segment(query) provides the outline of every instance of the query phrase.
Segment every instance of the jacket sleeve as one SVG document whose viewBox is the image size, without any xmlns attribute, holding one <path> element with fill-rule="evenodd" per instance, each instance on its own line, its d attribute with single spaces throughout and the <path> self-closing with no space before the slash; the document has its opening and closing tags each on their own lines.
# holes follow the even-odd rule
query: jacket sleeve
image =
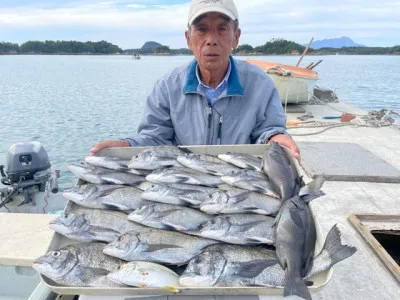
<svg viewBox="0 0 400 300">
<path fill-rule="evenodd" d="M 289 135 L 286 131 L 286 118 L 283 110 L 281 101 L 276 87 L 272 80 L 269 77 L 269 82 L 267 86 L 266 99 L 265 98 L 261 101 L 267 101 L 267 105 L 264 111 L 262 112 L 260 117 L 252 133 L 252 140 L 257 144 L 263 144 L 267 143 L 269 139 L 273 136 L 277 134 L 284 134 Z"/>
<path fill-rule="evenodd" d="M 172 145 L 172 141 L 174 136 L 174 130 L 171 119 L 168 92 L 168 88 L 164 81 L 161 80 L 156 83 L 151 94 L 148 97 L 146 103 L 142 120 L 138 128 L 138 134 L 134 136 L 126 138 L 131 146 L 149 146 L 168 145 Z"/>
</svg>

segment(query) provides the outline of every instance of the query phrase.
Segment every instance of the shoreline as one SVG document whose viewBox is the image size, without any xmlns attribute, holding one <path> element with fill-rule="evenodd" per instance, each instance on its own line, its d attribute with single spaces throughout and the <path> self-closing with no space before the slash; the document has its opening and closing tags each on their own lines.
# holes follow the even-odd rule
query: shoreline
<svg viewBox="0 0 400 300">
<path fill-rule="evenodd" d="M 24 56 L 22 55 L 29 56 L 133 56 L 133 54 L 117 53 L 108 54 L 100 53 L 96 54 L 92 53 L 0 53 L 0 56 Z M 307 56 L 400 56 L 400 52 L 399 54 L 347 54 L 325 53 L 307 53 Z M 298 57 L 302 54 L 272 54 L 248 53 L 246 54 L 230 54 L 233 56 L 296 56 Z M 191 54 L 140 54 L 140 57 L 155 56 L 194 56 Z"/>
</svg>

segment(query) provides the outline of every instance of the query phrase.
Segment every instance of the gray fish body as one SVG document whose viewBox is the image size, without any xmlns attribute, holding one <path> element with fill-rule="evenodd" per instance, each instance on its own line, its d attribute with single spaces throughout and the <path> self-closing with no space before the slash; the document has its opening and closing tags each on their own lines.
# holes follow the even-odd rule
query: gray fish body
<svg viewBox="0 0 400 300">
<path fill-rule="evenodd" d="M 136 188 L 122 185 L 101 185 L 87 184 L 72 188 L 72 189 L 63 191 L 63 196 L 79 205 L 90 208 L 124 210 L 134 210 L 145 202 L 140 197 L 142 191 Z"/>
<path fill-rule="evenodd" d="M 89 164 L 72 163 L 67 166 L 70 171 L 80 178 L 90 183 L 97 184 L 108 184 L 133 185 L 131 186 L 137 185 L 145 181 L 145 177 L 126 172 L 117 171 L 93 166 Z"/>
<path fill-rule="evenodd" d="M 234 273 L 235 264 L 252 262 L 270 259 L 276 259 L 275 251 L 266 249 L 262 247 L 252 247 L 224 244 L 218 244 L 207 247 L 200 255 L 195 257 L 190 261 L 182 275 L 180 276 L 179 283 L 183 286 L 202 287 L 217 286 L 222 282 L 228 284 L 226 282 L 229 277 L 233 278 L 230 280 L 235 280 L 237 276 Z"/>
<path fill-rule="evenodd" d="M 178 147 L 172 146 L 160 146 L 156 147 L 152 147 L 144 150 L 132 157 L 128 164 L 128 168 L 150 170 L 154 170 L 171 166 L 180 166 L 176 159 L 180 155 L 182 155 L 186 152 Z"/>
<path fill-rule="evenodd" d="M 284 201 L 298 194 L 300 190 L 301 186 L 301 180 L 294 164 L 291 160 L 288 153 L 276 142 L 272 142 L 265 147 L 267 147 L 266 151 L 263 156 L 262 163 L 264 172 L 266 173 L 274 189 L 279 192 L 280 197 L 282 201 Z"/>
<path fill-rule="evenodd" d="M 224 215 L 218 215 L 201 227 L 200 235 L 204 237 L 234 244 L 252 245 L 259 244 L 274 244 L 274 231 L 273 227 L 274 221 L 274 217 L 252 214 L 228 214 Z"/>
<path fill-rule="evenodd" d="M 109 242 L 117 238 L 122 234 L 132 230 L 141 231 L 147 230 L 146 227 L 131 222 L 127 219 L 127 215 L 121 212 L 108 211 L 95 209 L 87 209 L 85 210 L 73 211 L 60 216 L 54 220 L 50 222 L 50 227 L 57 232 L 71 239 L 85 242 L 98 241 L 102 241 Z"/>
<path fill-rule="evenodd" d="M 230 174 L 232 172 L 240 169 L 235 166 L 233 166 L 225 162 L 214 156 L 209 155 L 205 155 L 195 154 L 192 153 L 177 157 L 177 161 L 188 168 L 212 175 L 219 176 Z"/>
<path fill-rule="evenodd" d="M 277 256 L 281 266 L 286 272 L 286 279 L 285 294 L 290 295 L 295 294 L 306 299 L 310 299 L 309 293 L 302 278 L 308 273 L 311 267 L 314 254 L 316 239 L 316 232 L 313 218 L 306 202 L 300 196 L 295 196 L 285 201 L 277 217 L 276 224 L 276 239 L 275 243 Z"/>
<path fill-rule="evenodd" d="M 180 184 L 172 184 L 168 185 L 164 184 L 154 184 L 153 186 L 145 191 L 141 194 L 142 199 L 163 203 L 179 205 L 186 206 L 198 206 L 207 198 L 209 194 L 215 191 L 217 189 L 207 187 L 190 185 Z"/>
<path fill-rule="evenodd" d="M 136 209 L 146 202 L 140 198 L 143 191 L 135 187 L 128 186 L 124 186 L 121 188 L 116 189 L 105 195 L 100 197 L 103 207 L 110 209 L 125 211 L 130 211 Z"/>
<path fill-rule="evenodd" d="M 156 183 L 181 183 L 195 185 L 200 185 L 212 187 L 216 187 L 222 183 L 219 177 L 203 173 L 185 168 L 170 168 L 166 169 L 160 169 L 153 171 L 153 173 L 146 176 L 146 180 Z"/>
<path fill-rule="evenodd" d="M 209 214 L 217 214 L 221 213 L 225 214 L 244 213 L 254 213 L 266 215 L 276 215 L 281 207 L 281 202 L 279 199 L 262 194 L 244 190 L 238 189 L 240 191 L 234 190 L 229 190 L 225 191 L 221 190 L 216 191 L 203 201 L 200 206 L 201 210 Z"/>
<path fill-rule="evenodd" d="M 272 186 L 267 177 L 263 173 L 255 171 L 249 170 L 243 170 L 234 172 L 229 175 L 223 176 L 221 178 L 222 181 L 230 185 L 247 190 L 261 193 L 265 194 L 269 196 L 278 198 L 279 196 Z"/>
<path fill-rule="evenodd" d="M 121 171 L 129 171 L 129 169 L 127 166 L 128 160 L 119 158 L 120 157 L 104 156 L 87 156 L 84 161 L 92 165 L 109 169 Z"/>
<path fill-rule="evenodd" d="M 69 286 L 94 287 L 120 287 L 122 286 L 113 282 L 106 277 L 109 273 L 117 270 L 125 261 L 116 258 L 107 256 L 103 253 L 104 244 L 98 243 L 86 243 L 67 246 L 61 249 L 54 251 L 50 251 L 43 256 L 35 260 L 33 267 L 36 271 L 51 279 L 59 284 Z"/>
<path fill-rule="evenodd" d="M 63 190 L 63 196 L 68 199 L 82 206 L 92 208 L 104 208 L 101 202 L 101 198 L 100 197 L 116 189 L 123 187 L 122 185 L 103 185 L 87 184 L 77 186 L 67 190 Z"/>
<path fill-rule="evenodd" d="M 245 169 L 253 170 L 261 172 L 262 170 L 262 159 L 256 156 L 251 155 L 247 154 L 237 153 L 231 153 L 227 152 L 229 153 L 217 155 L 219 156 L 217 157 L 226 162 L 234 165 L 240 168 Z"/>
<path fill-rule="evenodd" d="M 188 232 L 197 232 L 201 225 L 205 223 L 211 219 L 211 217 L 197 210 L 186 207 L 174 205 L 158 203 L 147 203 L 143 205 L 130 214 L 129 213 L 128 219 L 137 223 L 154 228 L 169 230 L 174 230 Z"/>
<path fill-rule="evenodd" d="M 201 253 L 202 250 L 209 245 L 217 243 L 216 241 L 196 237 L 181 233 L 170 231 L 156 229 L 152 229 L 144 233 L 132 231 L 121 236 L 116 240 L 112 242 L 104 249 L 104 253 L 129 261 L 139 260 L 162 263 L 181 265 L 186 263 L 195 256 Z"/>
<path fill-rule="evenodd" d="M 275 251 L 266 249 L 261 247 L 249 247 L 233 245 L 220 244 L 209 246 L 199 255 L 191 260 L 180 278 L 180 284 L 183 286 L 225 286 L 229 287 L 236 286 L 253 286 L 284 287 L 286 280 L 286 272 L 280 266 L 277 260 Z M 319 273 L 327 270 L 337 263 L 353 255 L 356 251 L 355 247 L 343 245 L 341 241 L 340 232 L 335 225 L 327 235 L 325 243 L 320 253 L 315 257 L 310 271 L 303 279 L 307 279 Z"/>
</svg>

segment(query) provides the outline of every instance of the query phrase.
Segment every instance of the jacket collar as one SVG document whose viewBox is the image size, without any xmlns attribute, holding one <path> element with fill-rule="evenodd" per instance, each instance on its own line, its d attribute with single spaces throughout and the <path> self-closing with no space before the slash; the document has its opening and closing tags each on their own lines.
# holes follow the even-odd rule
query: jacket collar
<svg viewBox="0 0 400 300">
<path fill-rule="evenodd" d="M 228 81 L 227 91 L 226 96 L 238 95 L 244 95 L 244 91 L 239 80 L 239 75 L 233 58 L 230 55 L 231 67 L 231 72 Z M 195 59 L 191 64 L 188 70 L 186 81 L 183 91 L 184 94 L 191 93 L 198 93 L 198 87 L 200 83 L 199 82 L 196 75 L 196 71 L 198 63 Z"/>
</svg>

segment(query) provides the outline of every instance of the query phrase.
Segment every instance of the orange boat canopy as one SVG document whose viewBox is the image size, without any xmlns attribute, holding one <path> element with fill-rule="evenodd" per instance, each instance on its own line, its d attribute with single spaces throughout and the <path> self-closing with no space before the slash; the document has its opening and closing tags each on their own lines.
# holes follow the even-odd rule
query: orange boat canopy
<svg viewBox="0 0 400 300">
<path fill-rule="evenodd" d="M 267 73 L 271 74 L 275 74 L 283 76 L 291 76 L 299 78 L 312 79 L 319 79 L 317 72 L 310 69 L 304 68 L 288 65 L 272 62 L 263 61 L 259 60 L 251 59 L 247 59 L 246 61 L 259 67 Z"/>
</svg>

